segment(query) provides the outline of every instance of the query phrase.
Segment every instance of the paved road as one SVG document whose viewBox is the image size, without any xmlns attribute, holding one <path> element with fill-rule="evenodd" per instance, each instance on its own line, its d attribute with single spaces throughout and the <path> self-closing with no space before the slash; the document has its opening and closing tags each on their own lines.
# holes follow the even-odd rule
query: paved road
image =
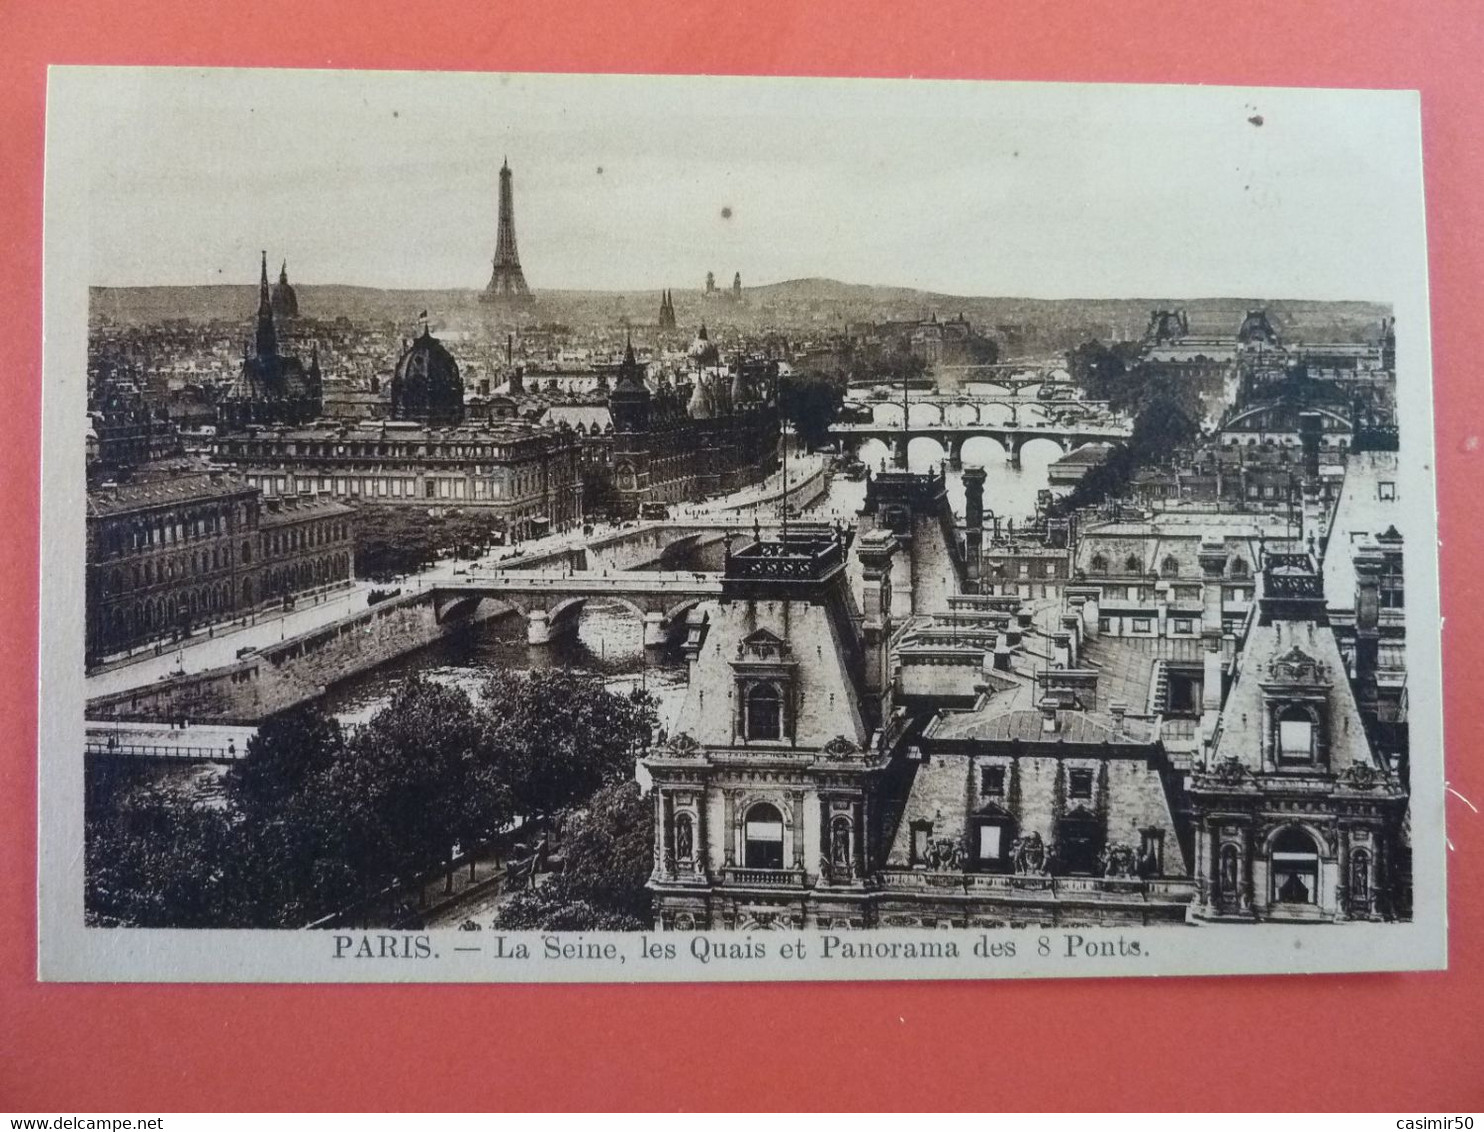
<svg viewBox="0 0 1484 1132">
<path fill-rule="evenodd" d="M 247 626 L 233 624 L 214 626 L 212 635 L 198 634 L 188 643 L 162 644 L 160 654 L 144 653 L 134 660 L 87 677 L 86 693 L 89 698 L 144 686 L 174 675 L 194 673 L 232 663 L 240 649 L 263 647 L 335 622 L 366 608 L 368 595 L 375 583 L 357 581 L 345 589 L 321 597 L 318 603 L 305 598 L 295 610 L 258 613 Z"/>
</svg>

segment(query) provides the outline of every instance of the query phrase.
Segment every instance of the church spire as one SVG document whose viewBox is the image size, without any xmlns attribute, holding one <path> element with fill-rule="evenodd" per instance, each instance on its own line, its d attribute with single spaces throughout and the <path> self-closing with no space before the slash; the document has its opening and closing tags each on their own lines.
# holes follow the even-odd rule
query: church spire
<svg viewBox="0 0 1484 1132">
<path fill-rule="evenodd" d="M 280 284 L 287 284 L 286 258 L 281 262 L 281 267 L 279 279 Z"/>
<path fill-rule="evenodd" d="M 262 251 L 260 281 L 260 297 L 255 338 L 256 356 L 263 359 L 276 357 L 278 352 L 271 297 L 266 264 L 266 250 Z"/>
</svg>

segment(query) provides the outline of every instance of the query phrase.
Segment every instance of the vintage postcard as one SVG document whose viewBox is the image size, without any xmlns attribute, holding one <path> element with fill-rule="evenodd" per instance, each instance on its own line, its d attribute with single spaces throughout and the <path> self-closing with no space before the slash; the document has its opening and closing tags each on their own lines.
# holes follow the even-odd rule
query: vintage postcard
<svg viewBox="0 0 1484 1132">
<path fill-rule="evenodd" d="M 40 974 L 48 980 L 169 981 L 554 981 L 975 978 L 1398 970 L 1446 965 L 1439 593 L 1419 102 L 1407 92 L 674 77 L 63 68 L 50 72 L 47 131 L 40 769 Z"/>
</svg>

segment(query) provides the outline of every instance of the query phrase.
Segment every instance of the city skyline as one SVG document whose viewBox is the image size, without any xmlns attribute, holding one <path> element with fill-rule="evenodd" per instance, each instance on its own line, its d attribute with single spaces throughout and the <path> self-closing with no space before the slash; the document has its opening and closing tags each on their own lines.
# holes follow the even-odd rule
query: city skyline
<svg viewBox="0 0 1484 1132">
<path fill-rule="evenodd" d="M 510 160 L 524 265 L 533 290 L 697 290 L 709 269 L 723 286 L 739 271 L 746 286 L 812 277 L 970 297 L 1104 298 L 1146 295 L 1229 296 L 1272 294 L 1272 256 L 1286 252 L 1282 290 L 1310 298 L 1389 301 L 1400 278 L 1419 270 L 1420 229 L 1397 223 L 1395 200 L 1414 195 L 1415 164 L 1401 161 L 1381 175 L 1366 150 L 1415 131 L 1414 101 L 1359 96 L 1368 112 L 1356 114 L 1355 92 L 1122 87 L 684 78 L 640 82 L 618 76 L 356 75 L 311 72 L 115 71 L 88 74 L 94 159 L 87 193 L 94 234 L 89 281 L 100 286 L 235 284 L 265 245 L 298 282 L 412 290 L 481 289 L 495 248 L 498 167 Z"/>
</svg>

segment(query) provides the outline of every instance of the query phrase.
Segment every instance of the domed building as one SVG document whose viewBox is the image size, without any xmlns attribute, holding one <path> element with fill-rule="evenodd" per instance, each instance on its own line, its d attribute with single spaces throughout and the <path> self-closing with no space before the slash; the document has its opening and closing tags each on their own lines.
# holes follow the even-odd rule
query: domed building
<svg viewBox="0 0 1484 1132">
<path fill-rule="evenodd" d="M 422 334 L 410 343 L 397 363 L 390 386 L 391 416 L 395 419 L 420 421 L 434 426 L 457 426 L 464 421 L 464 387 L 457 362 L 439 340 L 433 337 L 425 322 Z"/>
<path fill-rule="evenodd" d="M 297 318 L 299 313 L 296 292 L 287 277 L 285 259 L 282 263 L 277 283 L 273 286 L 271 294 L 271 308 L 276 319 Z"/>
</svg>

